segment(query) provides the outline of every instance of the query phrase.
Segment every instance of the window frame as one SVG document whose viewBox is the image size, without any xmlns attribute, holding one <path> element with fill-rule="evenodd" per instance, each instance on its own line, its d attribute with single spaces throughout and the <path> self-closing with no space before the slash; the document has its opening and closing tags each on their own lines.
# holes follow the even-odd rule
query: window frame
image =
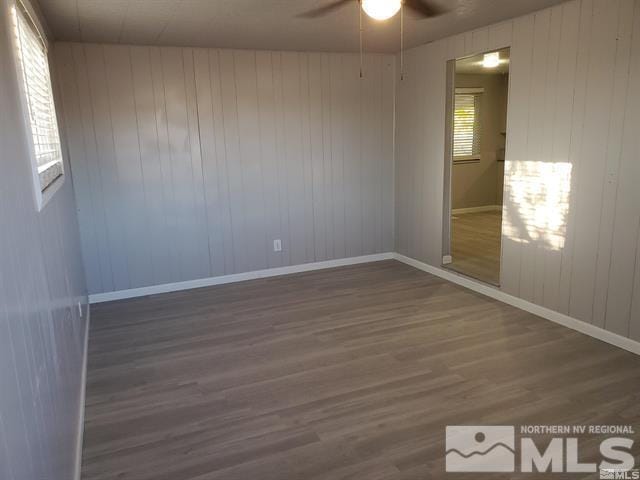
<svg viewBox="0 0 640 480">
<path fill-rule="evenodd" d="M 480 102 L 482 98 L 481 96 L 484 92 L 484 88 L 480 87 L 473 87 L 469 88 L 459 87 L 454 88 L 453 111 L 453 117 L 454 125 L 452 133 L 452 154 L 453 164 L 479 163 L 482 157 L 480 151 L 477 153 L 469 155 L 461 155 L 457 156 L 454 154 L 455 148 L 455 113 L 456 95 L 471 95 L 480 96 Z M 481 122 L 482 109 L 478 112 L 474 112 L 474 130 L 476 129 L 475 125 L 479 125 L 478 130 L 482 130 L 482 120 Z"/>
<path fill-rule="evenodd" d="M 9 5 L 11 16 L 11 47 L 15 66 L 17 83 L 19 94 L 19 102 L 22 113 L 25 136 L 25 142 L 28 153 L 36 211 L 42 211 L 57 192 L 63 186 L 66 177 L 62 137 L 57 106 L 55 100 L 55 88 L 49 53 L 49 43 L 41 23 L 31 4 L 24 0 L 13 0 Z M 20 41 L 16 28 L 19 15 L 25 15 L 28 22 L 42 41 L 49 72 L 49 80 L 51 84 L 51 92 L 60 150 L 60 173 L 56 178 L 42 190 L 41 184 L 41 178 L 33 137 L 28 97 L 24 78 L 25 74 L 20 53 Z"/>
</svg>

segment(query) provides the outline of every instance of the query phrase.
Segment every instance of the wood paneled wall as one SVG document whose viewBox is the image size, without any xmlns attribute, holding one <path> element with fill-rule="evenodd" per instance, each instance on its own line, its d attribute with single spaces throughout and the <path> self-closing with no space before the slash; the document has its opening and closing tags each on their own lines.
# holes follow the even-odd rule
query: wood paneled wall
<svg viewBox="0 0 640 480">
<path fill-rule="evenodd" d="M 640 0 L 581 0 L 567 3 L 503 23 L 442 40 L 407 51 L 405 80 L 397 83 L 396 175 L 396 249 L 401 253 L 436 266 L 441 265 L 442 239 L 446 72 L 446 60 L 511 46 L 510 80 L 503 234 L 502 289 L 509 293 L 627 337 L 640 341 L 640 126 Z"/>
<path fill-rule="evenodd" d="M 29 135 L 25 128 L 11 38 L 14 34 L 10 12 L 14 2 L 10 0 L 0 0 L 0 312 L 0 480 L 46 479 L 67 480 L 74 478 L 77 462 L 77 442 L 80 423 L 83 361 L 87 320 L 80 317 L 77 304 L 81 303 L 85 311 L 87 301 L 73 191 L 69 165 L 65 163 L 67 175 L 64 183 L 41 211 L 37 212 L 28 146 Z"/>
<path fill-rule="evenodd" d="M 83 252 L 91 294 L 324 260 L 390 251 L 393 247 L 393 171 L 394 57 L 368 54 L 365 58 L 365 78 L 360 80 L 358 55 L 259 51 L 140 47 L 60 43 L 55 48 L 70 155 L 76 191 Z M 274 239 L 282 239 L 283 252 L 273 252 Z"/>
</svg>

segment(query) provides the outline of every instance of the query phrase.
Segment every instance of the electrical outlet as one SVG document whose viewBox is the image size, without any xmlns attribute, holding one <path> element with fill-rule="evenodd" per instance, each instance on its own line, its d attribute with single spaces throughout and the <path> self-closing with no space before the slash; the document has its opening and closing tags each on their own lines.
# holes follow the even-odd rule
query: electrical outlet
<svg viewBox="0 0 640 480">
<path fill-rule="evenodd" d="M 83 312 L 82 303 L 78 301 L 77 306 L 80 318 L 84 317 L 83 316 Z"/>
<path fill-rule="evenodd" d="M 449 255 L 445 255 L 444 257 L 443 255 L 443 262 L 442 260 L 443 265 L 451 264 L 453 262 L 452 258 L 453 257 Z"/>
<path fill-rule="evenodd" d="M 277 239 L 273 241 L 273 246 L 274 252 L 281 252 L 282 250 L 282 243 L 280 239 Z"/>
</svg>

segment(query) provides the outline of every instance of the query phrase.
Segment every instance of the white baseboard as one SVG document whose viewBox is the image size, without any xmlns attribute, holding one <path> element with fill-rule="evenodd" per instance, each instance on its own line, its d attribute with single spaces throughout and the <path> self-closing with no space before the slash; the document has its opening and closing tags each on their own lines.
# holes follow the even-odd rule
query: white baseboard
<svg viewBox="0 0 640 480">
<path fill-rule="evenodd" d="M 395 253 L 389 252 L 378 254 L 368 255 L 289 266 L 273 268 L 236 274 L 192 280 L 132 289 L 89 295 L 89 302 L 93 304 L 111 301 L 157 294 L 211 286 L 290 274 L 337 267 L 393 259 Z"/>
<path fill-rule="evenodd" d="M 81 387 L 79 407 L 79 421 L 77 430 L 76 459 L 76 463 L 74 479 L 77 480 L 81 480 L 82 459 L 83 447 L 83 441 L 85 414 L 86 385 L 87 377 L 88 347 L 90 320 L 90 304 L 86 304 L 86 328 L 83 348 L 84 348 L 83 352 L 81 380 Z"/>
<path fill-rule="evenodd" d="M 590 336 L 633 353 L 640 355 L 640 343 L 630 339 L 560 313 L 538 305 L 506 293 L 497 288 L 441 268 L 435 267 L 403 255 L 395 253 L 394 258 L 401 262 L 472 290 L 543 318 Z"/>
<path fill-rule="evenodd" d="M 388 252 L 384 253 L 304 264 L 201 279 L 105 293 L 89 295 L 89 300 L 91 304 L 164 293 L 244 281 L 343 266 L 393 259 L 397 260 L 409 265 L 523 310 L 634 353 L 640 355 L 640 343 L 630 339 L 541 306 L 535 304 L 501 291 L 499 288 L 482 283 L 451 271 L 430 265 L 400 254 Z"/>
<path fill-rule="evenodd" d="M 452 214 L 476 213 L 480 212 L 499 211 L 503 210 L 501 205 L 485 205 L 487 206 L 470 207 L 466 208 L 452 209 Z"/>
</svg>

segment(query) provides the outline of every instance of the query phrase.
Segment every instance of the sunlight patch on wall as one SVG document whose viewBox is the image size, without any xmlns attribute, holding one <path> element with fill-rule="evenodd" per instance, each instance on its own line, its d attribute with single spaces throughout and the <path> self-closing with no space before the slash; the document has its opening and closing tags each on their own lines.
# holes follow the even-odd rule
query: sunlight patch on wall
<svg viewBox="0 0 640 480">
<path fill-rule="evenodd" d="M 505 163 L 505 176 L 509 186 L 509 197 L 506 203 L 503 233 L 510 239 L 517 242 L 526 243 L 537 242 L 540 246 L 553 250 L 561 250 L 564 246 L 571 185 L 572 164 L 567 162 L 511 161 Z"/>
</svg>

